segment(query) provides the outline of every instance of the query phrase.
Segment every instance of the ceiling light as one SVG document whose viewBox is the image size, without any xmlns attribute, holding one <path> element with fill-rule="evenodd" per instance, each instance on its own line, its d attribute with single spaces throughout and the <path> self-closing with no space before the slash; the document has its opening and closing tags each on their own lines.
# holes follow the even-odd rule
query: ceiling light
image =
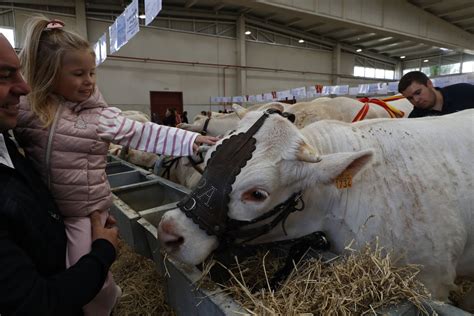
<svg viewBox="0 0 474 316">
<path fill-rule="evenodd" d="M 361 50 L 360 48 L 355 51 L 357 52 L 362 52 L 362 48 Z"/>
<path fill-rule="evenodd" d="M 423 60 L 424 63 L 429 62 L 429 61 L 430 60 L 427 59 Z"/>
<path fill-rule="evenodd" d="M 301 39 L 297 42 L 302 43 L 306 42 L 302 39 Z"/>
<path fill-rule="evenodd" d="M 140 15 L 139 16 L 140 19 L 145 19 L 146 17 L 146 15 L 144 14 L 142 14 Z"/>
<path fill-rule="evenodd" d="M 400 56 L 400 59 L 403 59 L 407 57 L 403 55 L 404 56 Z"/>
<path fill-rule="evenodd" d="M 250 35 L 251 33 L 251 31 L 245 31 L 244 35 L 245 34 L 246 35 Z"/>
<path fill-rule="evenodd" d="M 440 50 L 445 51 L 450 51 L 450 49 L 442 47 L 440 47 Z"/>
</svg>

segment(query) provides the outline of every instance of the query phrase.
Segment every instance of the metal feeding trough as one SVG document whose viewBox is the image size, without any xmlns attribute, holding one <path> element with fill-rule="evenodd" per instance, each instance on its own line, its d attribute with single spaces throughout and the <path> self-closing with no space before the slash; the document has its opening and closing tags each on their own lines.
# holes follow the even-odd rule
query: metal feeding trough
<svg viewBox="0 0 474 316">
<path fill-rule="evenodd" d="M 107 163 L 106 170 L 106 174 L 109 175 L 120 173 L 128 171 L 132 171 L 136 169 L 132 166 L 123 162 L 124 161 L 120 161 L 116 160 L 118 161 L 113 161 L 109 163 Z"/>
<path fill-rule="evenodd" d="M 111 188 L 114 188 L 123 186 L 131 184 L 144 182 L 149 181 L 152 179 L 148 175 L 141 172 L 137 170 L 133 170 L 131 171 L 127 171 L 119 173 L 115 173 L 108 176 L 108 180 Z"/>
<path fill-rule="evenodd" d="M 169 275 L 166 279 L 166 286 L 167 302 L 175 311 L 177 315 L 200 315 L 213 316 L 236 315 L 248 315 L 248 313 L 236 302 L 229 297 L 220 292 L 223 291 L 216 286 L 216 290 L 196 289 L 196 283 L 202 274 L 200 270 L 195 267 L 184 266 L 177 262 L 171 259 L 166 259 L 166 269 Z"/>
<path fill-rule="evenodd" d="M 166 204 L 158 207 L 138 212 L 141 218 L 138 220 L 138 224 L 142 226 L 144 230 L 147 241 L 150 251 L 151 257 L 155 263 L 157 271 L 160 275 L 164 275 L 163 260 L 163 256 L 162 256 L 159 242 L 157 238 L 157 227 L 164 213 L 175 208 L 177 203 L 173 201 L 173 203 Z"/>
<path fill-rule="evenodd" d="M 181 200 L 189 191 L 185 188 L 181 186 L 147 172 L 137 167 L 135 170 L 112 174 L 109 175 L 109 181 L 112 187 L 113 199 L 113 205 L 111 208 L 111 212 L 116 218 L 122 239 L 134 249 L 138 253 L 152 259 L 152 253 L 148 244 L 144 229 L 137 222 L 140 218 L 139 212 L 147 210 L 152 210 L 161 206 Z M 129 165 L 122 164 L 128 168 Z"/>
</svg>

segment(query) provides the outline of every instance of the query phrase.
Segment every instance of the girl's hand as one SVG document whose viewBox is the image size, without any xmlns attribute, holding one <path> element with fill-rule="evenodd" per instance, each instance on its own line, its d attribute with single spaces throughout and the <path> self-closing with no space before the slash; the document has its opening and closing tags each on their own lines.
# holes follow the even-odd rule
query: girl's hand
<svg viewBox="0 0 474 316">
<path fill-rule="evenodd" d="M 214 145 L 219 139 L 219 138 L 212 136 L 204 136 L 200 135 L 195 139 L 195 143 L 193 144 L 193 148 L 195 152 L 197 150 L 199 146 L 197 145 L 201 144 L 205 144 Z"/>
</svg>

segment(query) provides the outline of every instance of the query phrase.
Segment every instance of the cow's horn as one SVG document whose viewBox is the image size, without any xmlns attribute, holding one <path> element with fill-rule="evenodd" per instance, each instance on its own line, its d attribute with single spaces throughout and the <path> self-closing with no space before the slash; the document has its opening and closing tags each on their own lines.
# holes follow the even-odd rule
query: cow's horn
<svg viewBox="0 0 474 316">
<path fill-rule="evenodd" d="M 296 154 L 297 161 L 298 160 L 306 162 L 315 163 L 322 161 L 321 160 L 321 159 L 316 152 L 313 147 L 304 142 L 302 143 L 301 143 Z"/>
<path fill-rule="evenodd" d="M 233 104 L 232 107 L 235 112 L 239 118 L 240 119 L 242 119 L 247 113 L 249 111 L 245 108 L 237 104 Z"/>
</svg>

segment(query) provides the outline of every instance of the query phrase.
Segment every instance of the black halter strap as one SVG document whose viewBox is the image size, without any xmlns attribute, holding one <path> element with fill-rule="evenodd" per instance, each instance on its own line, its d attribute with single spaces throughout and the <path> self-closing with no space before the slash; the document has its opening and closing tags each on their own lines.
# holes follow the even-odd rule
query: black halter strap
<svg viewBox="0 0 474 316">
<path fill-rule="evenodd" d="M 161 167 L 164 169 L 162 173 L 161 172 L 161 177 L 168 179 L 170 179 L 171 174 L 171 170 L 173 166 L 176 168 L 178 164 L 178 162 L 181 157 L 176 157 L 168 160 L 164 160 L 161 164 Z"/>
<path fill-rule="evenodd" d="M 211 118 L 209 117 L 208 117 L 205 122 L 203 127 L 203 131 L 202 129 L 201 134 L 205 136 L 206 134 L 207 136 L 207 130 L 209 122 Z"/>
<path fill-rule="evenodd" d="M 258 218 L 248 222 L 232 220 L 228 216 L 229 195 L 236 177 L 251 158 L 255 148 L 256 139 L 253 137 L 272 113 L 282 114 L 278 110 L 269 109 L 249 128 L 247 132 L 234 135 L 225 140 L 216 149 L 209 160 L 202 177 L 195 190 L 178 203 L 178 207 L 200 227 L 210 235 L 216 235 L 222 244 L 233 243 L 235 239 L 244 239 L 248 241 L 256 238 L 268 232 L 281 222 L 283 224 L 290 213 L 304 208 L 300 193 L 296 193 L 282 203 Z M 240 228 L 269 219 L 273 215 L 274 219 L 263 225 L 244 229 Z"/>
<path fill-rule="evenodd" d="M 194 160 L 194 157 L 192 156 L 187 156 L 187 158 L 191 164 L 194 169 L 199 173 L 202 175 L 203 174 L 203 170 L 200 164 L 204 162 L 204 158 L 202 153 L 201 151 L 198 155 L 199 159 L 198 161 Z"/>
</svg>

